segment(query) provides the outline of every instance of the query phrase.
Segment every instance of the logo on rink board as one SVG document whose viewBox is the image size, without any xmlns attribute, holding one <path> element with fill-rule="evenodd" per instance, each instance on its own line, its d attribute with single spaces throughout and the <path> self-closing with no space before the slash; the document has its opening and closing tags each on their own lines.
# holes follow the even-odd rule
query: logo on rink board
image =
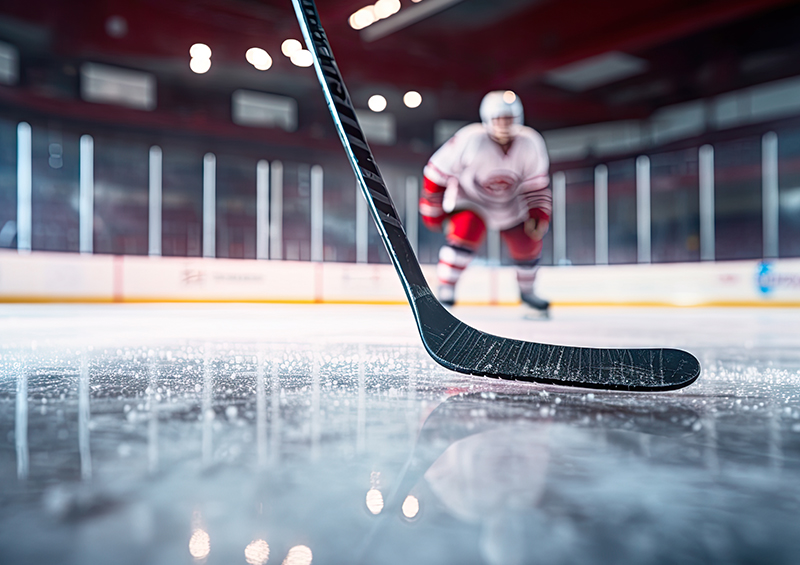
<svg viewBox="0 0 800 565">
<path fill-rule="evenodd" d="M 768 295 L 777 290 L 784 289 L 800 290 L 800 273 L 795 273 L 777 272 L 775 263 L 765 262 L 760 262 L 757 267 L 756 282 L 759 292 L 764 295 Z"/>
</svg>

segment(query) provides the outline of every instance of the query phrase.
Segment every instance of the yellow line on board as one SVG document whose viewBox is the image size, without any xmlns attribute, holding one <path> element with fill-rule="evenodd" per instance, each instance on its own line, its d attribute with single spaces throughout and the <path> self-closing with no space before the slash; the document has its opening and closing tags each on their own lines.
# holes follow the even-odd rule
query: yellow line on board
<svg viewBox="0 0 800 565">
<path fill-rule="evenodd" d="M 648 307 L 671 308 L 701 308 L 724 307 L 767 308 L 800 308 L 800 302 L 796 301 L 754 301 L 711 301 L 688 304 L 682 304 L 669 302 L 647 301 L 617 302 L 551 302 L 551 306 L 566 307 Z"/>
<path fill-rule="evenodd" d="M 408 303 L 404 300 L 325 300 L 321 301 L 313 299 L 251 299 L 247 298 L 217 299 L 182 298 L 153 298 L 131 297 L 116 300 L 109 297 L 49 297 L 35 296 L 31 297 L 21 296 L 1 296 L 0 303 L 32 303 L 36 304 L 67 303 L 103 304 L 118 303 L 140 304 L 145 303 L 206 303 L 210 304 L 221 303 L 276 304 L 321 304 L 366 305 L 404 305 Z"/>
<path fill-rule="evenodd" d="M 376 300 L 372 301 L 358 300 L 329 300 L 307 299 L 251 299 L 247 298 L 239 299 L 186 299 L 164 298 L 126 298 L 121 301 L 124 303 L 237 303 L 260 304 L 332 304 L 355 305 L 403 305 L 408 303 L 404 300 Z"/>
<path fill-rule="evenodd" d="M 32 296 L 34 297 L 22 296 L 4 296 L 0 298 L 0 303 L 115 303 L 114 299 L 110 297 L 62 297 L 56 296 L 52 297 Z"/>
</svg>

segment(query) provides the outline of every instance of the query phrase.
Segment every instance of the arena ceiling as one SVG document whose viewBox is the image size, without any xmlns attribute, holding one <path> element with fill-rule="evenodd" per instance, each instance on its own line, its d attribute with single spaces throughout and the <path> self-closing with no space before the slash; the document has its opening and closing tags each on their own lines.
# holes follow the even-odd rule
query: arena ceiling
<svg viewBox="0 0 800 565">
<path fill-rule="evenodd" d="M 410 132 L 429 130 L 433 119 L 473 120 L 482 94 L 497 87 L 517 90 L 525 105 L 527 122 L 542 130 L 611 120 L 646 117 L 660 107 L 800 74 L 800 3 L 776 0 L 423 0 L 417 4 L 403 0 L 401 12 L 357 32 L 347 21 L 367 0 L 318 0 L 319 12 L 356 105 L 364 107 L 369 95 L 382 92 Z M 226 105 L 234 88 L 250 88 L 318 101 L 318 89 L 311 70 L 293 66 L 279 51 L 283 39 L 301 37 L 289 0 L 90 0 L 66 2 L 59 0 L 1 0 L 0 5 L 0 39 L 19 46 L 24 73 L 20 84 L 33 96 L 67 95 L 76 63 L 91 60 L 149 70 L 159 77 L 159 109 L 178 113 L 195 105 L 199 97 Z M 205 75 L 193 75 L 188 68 L 188 47 L 198 41 L 213 47 L 212 70 Z M 273 56 L 273 67 L 264 73 L 256 70 L 244 60 L 244 50 L 255 45 L 264 48 Z M 400 98 L 409 88 L 423 93 L 423 104 L 416 110 L 401 109 Z M 307 123 L 324 120 L 321 101 Z M 390 24 L 402 15 L 406 21 Z M 437 9 L 423 9 L 438 2 Z"/>
</svg>

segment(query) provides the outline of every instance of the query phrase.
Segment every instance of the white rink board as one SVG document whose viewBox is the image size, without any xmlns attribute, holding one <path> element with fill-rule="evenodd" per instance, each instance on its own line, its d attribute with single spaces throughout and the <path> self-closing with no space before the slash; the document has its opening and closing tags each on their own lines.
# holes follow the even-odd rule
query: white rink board
<svg viewBox="0 0 800 565">
<path fill-rule="evenodd" d="M 387 264 L 363 264 L 95 255 L 38 252 L 23 254 L 4 250 L 0 255 L 0 302 L 56 302 L 60 301 L 115 302 L 222 301 L 288 302 L 403 303 L 406 299 L 394 268 Z M 539 294 L 557 304 L 693 305 L 800 306 L 800 260 L 792 259 L 763 264 L 757 261 L 639 265 L 546 267 L 540 270 L 537 285 Z M 494 268 L 475 265 L 468 268 L 458 286 L 458 300 L 464 304 L 515 304 L 518 300 L 515 270 L 509 267 Z M 435 265 L 425 265 L 422 269 L 435 290 L 436 284 Z"/>
<path fill-rule="evenodd" d="M 646 265 L 578 266 L 542 268 L 537 291 L 557 303 L 666 304 L 682 306 L 707 305 L 800 305 L 800 260 L 792 259 L 763 263 L 756 261 L 737 261 L 713 263 L 681 263 Z"/>
<path fill-rule="evenodd" d="M 308 301 L 313 295 L 314 287 L 313 264 L 305 262 L 249 261 L 225 259 L 142 257 L 124 256 L 124 263 L 121 301 L 243 301 L 266 300 L 283 302 Z"/>
<path fill-rule="evenodd" d="M 0 252 L 0 300 L 11 301 L 39 301 L 43 300 L 62 301 L 109 301 L 113 300 L 114 282 L 114 256 L 96 256 L 60 253 L 41 253 L 21 254 L 11 251 Z"/>
</svg>

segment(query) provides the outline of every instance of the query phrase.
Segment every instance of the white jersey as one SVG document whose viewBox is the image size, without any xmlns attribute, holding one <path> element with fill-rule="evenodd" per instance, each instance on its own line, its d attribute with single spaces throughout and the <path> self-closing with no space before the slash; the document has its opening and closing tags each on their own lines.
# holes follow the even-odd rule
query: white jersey
<svg viewBox="0 0 800 565">
<path fill-rule="evenodd" d="M 551 216 L 552 198 L 549 186 L 549 161 L 544 141 L 540 134 L 531 128 L 523 126 L 514 139 L 507 153 L 487 134 L 482 124 L 471 124 L 461 129 L 447 142 L 435 152 L 424 169 L 424 175 L 437 185 L 446 187 L 443 203 L 443 208 L 446 213 L 467 209 L 475 211 L 483 218 L 489 228 L 500 230 L 508 229 L 528 219 L 528 210 L 538 208 Z"/>
</svg>

